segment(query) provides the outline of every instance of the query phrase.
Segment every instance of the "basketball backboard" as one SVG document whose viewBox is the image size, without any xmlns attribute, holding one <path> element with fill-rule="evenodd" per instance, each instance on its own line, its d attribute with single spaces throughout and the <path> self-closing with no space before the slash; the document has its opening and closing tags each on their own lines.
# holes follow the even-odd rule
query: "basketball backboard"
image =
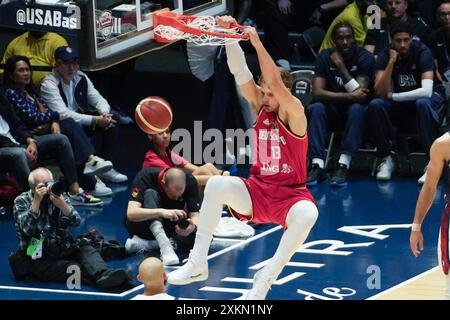
<svg viewBox="0 0 450 320">
<path fill-rule="evenodd" d="M 2 0 L 0 4 L 0 27 L 15 29 L 56 32 L 65 36 L 74 47 L 78 49 L 82 68 L 89 71 L 99 70 L 168 45 L 155 42 L 153 32 L 153 21 L 152 12 L 164 8 L 168 8 L 174 12 L 187 15 L 219 15 L 227 12 L 227 0 L 154 0 L 150 1 L 146 0 L 79 0 L 75 1 L 57 0 Z"/>
</svg>

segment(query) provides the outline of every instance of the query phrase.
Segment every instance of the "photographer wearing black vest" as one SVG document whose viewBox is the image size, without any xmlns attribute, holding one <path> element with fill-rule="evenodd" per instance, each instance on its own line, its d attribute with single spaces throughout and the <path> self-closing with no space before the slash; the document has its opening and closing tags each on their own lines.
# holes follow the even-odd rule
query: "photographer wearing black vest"
<svg viewBox="0 0 450 320">
<path fill-rule="evenodd" d="M 125 270 L 108 268 L 98 250 L 91 246 L 88 241 L 73 239 L 67 228 L 79 226 L 81 221 L 79 214 L 72 206 L 68 197 L 63 193 L 64 187 L 60 182 L 54 182 L 52 174 L 47 168 L 39 168 L 32 171 L 29 176 L 30 190 L 19 195 L 14 201 L 14 220 L 19 243 L 19 250 L 10 255 L 9 263 L 17 280 L 32 279 L 47 282 L 67 282 L 75 267 L 79 268 L 81 277 L 80 282 L 86 284 L 95 286 L 100 289 L 128 289 L 134 285 L 130 275 Z"/>
</svg>

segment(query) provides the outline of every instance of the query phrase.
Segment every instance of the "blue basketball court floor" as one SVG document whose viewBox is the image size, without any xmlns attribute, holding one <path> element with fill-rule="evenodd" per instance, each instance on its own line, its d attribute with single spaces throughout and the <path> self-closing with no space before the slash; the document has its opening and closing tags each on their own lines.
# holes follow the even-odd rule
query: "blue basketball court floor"
<svg viewBox="0 0 450 320">
<path fill-rule="evenodd" d="M 268 294 L 268 299 L 281 300 L 323 299 L 328 300 L 360 300 L 372 297 L 437 266 L 436 246 L 440 215 L 443 208 L 444 188 L 440 186 L 433 206 L 423 226 L 425 249 L 418 259 L 414 257 L 409 248 L 410 225 L 412 221 L 416 202 L 420 189 L 415 179 L 394 177 L 391 182 L 380 183 L 368 175 L 360 177 L 351 176 L 348 187 L 336 189 L 325 182 L 311 189 L 319 209 L 319 218 L 304 245 L 298 249 Z M 248 239 L 215 239 L 210 250 L 209 263 L 209 280 L 184 286 L 167 286 L 168 293 L 182 299 L 212 299 L 217 300 L 238 299 L 251 287 L 253 274 L 269 260 L 275 251 L 282 233 L 281 227 L 274 225 L 253 225 L 256 231 L 254 236 Z M 131 256 L 125 259 L 107 262 L 114 268 L 125 268 L 133 271 L 136 282 L 135 288 L 125 292 L 100 292 L 92 287 L 82 285 L 81 289 L 69 290 L 65 284 L 42 283 L 34 281 L 16 281 L 9 267 L 7 256 L 18 246 L 13 220 L 2 218 L 0 222 L 0 299 L 73 299 L 77 300 L 108 299 L 129 299 L 143 291 L 142 286 L 136 279 L 138 266 L 145 256 Z M 126 185 L 113 185 L 114 195 L 106 199 L 103 208 L 77 208 L 83 220 L 81 226 L 71 231 L 75 235 L 95 228 L 107 239 L 115 239 L 123 244 L 128 236 L 123 223 L 130 191 L 129 184 L 140 167 L 144 153 L 140 151 L 126 153 L 130 158 L 124 171 L 131 179 Z M 168 267 L 166 271 L 171 272 L 174 267 Z"/>
</svg>

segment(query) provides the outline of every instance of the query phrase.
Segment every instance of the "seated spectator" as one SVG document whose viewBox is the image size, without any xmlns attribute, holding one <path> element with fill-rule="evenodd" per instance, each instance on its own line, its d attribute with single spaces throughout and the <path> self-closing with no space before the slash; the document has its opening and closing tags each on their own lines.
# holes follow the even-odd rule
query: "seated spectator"
<svg viewBox="0 0 450 320">
<path fill-rule="evenodd" d="M 18 274 L 18 269 L 27 269 L 28 273 L 27 278 L 48 282 L 61 282 L 65 283 L 72 274 L 68 272 L 70 266 L 78 266 L 81 272 L 81 283 L 93 285 L 100 289 L 113 289 L 119 287 L 129 288 L 133 286 L 133 281 L 124 269 L 109 269 L 99 252 L 90 245 L 81 243 L 77 246 L 73 245 L 68 231 L 69 227 L 79 227 L 81 219 L 78 213 L 72 206 L 68 197 L 50 192 L 47 184 L 53 182 L 52 173 L 46 168 L 37 168 L 29 174 L 29 186 L 31 190 L 24 192 L 15 199 L 13 212 L 19 244 L 19 251 L 13 254 L 14 258 L 10 257 L 10 264 L 14 274 Z M 60 246 L 65 248 L 59 256 L 56 248 Z M 59 236 L 51 237 L 52 233 L 57 231 Z M 21 261 L 21 266 L 16 262 Z"/>
<path fill-rule="evenodd" d="M 36 136 L 32 136 L 32 134 L 16 115 L 14 110 L 7 99 L 4 94 L 0 92 L 0 160 L 2 164 L 2 169 L 11 171 L 24 191 L 28 189 L 28 176 L 30 172 L 30 168 L 43 160 L 52 159 L 56 159 L 64 176 L 66 184 L 69 188 L 69 194 L 76 204 L 83 205 L 102 205 L 102 200 L 94 197 L 79 187 L 76 170 L 74 157 L 69 140 L 66 136 L 59 133 Z"/>
<path fill-rule="evenodd" d="M 266 48 L 273 59 L 278 65 L 290 71 L 291 67 L 289 59 L 289 41 L 288 32 L 296 28 L 296 24 L 302 23 L 302 19 L 299 15 L 298 3 L 296 1 L 284 0 L 266 0 L 264 4 L 264 40 Z"/>
<path fill-rule="evenodd" d="M 434 61 L 431 51 L 422 42 L 413 40 L 408 24 L 398 23 L 391 31 L 393 46 L 380 52 L 376 63 L 375 92 L 378 97 L 370 102 L 368 110 L 370 128 L 376 143 L 377 155 L 383 159 L 378 169 L 377 180 L 389 180 L 395 167 L 390 153 L 392 147 L 390 142 L 394 140 L 393 130 L 393 122 L 397 127 L 397 129 L 406 130 L 416 129 L 424 151 L 428 154 L 433 141 L 438 137 L 438 130 L 442 119 L 438 112 L 445 100 L 444 89 L 441 82 L 436 79 Z M 417 181 L 422 185 L 426 177 L 426 169 L 424 175 Z"/>
<path fill-rule="evenodd" d="M 182 157 L 172 151 L 169 147 L 171 140 L 171 132 L 169 128 L 166 131 L 158 134 L 148 135 L 150 143 L 150 150 L 146 153 L 142 169 L 150 167 L 167 168 L 180 168 L 192 174 L 196 179 L 199 186 L 205 186 L 209 178 L 215 175 L 229 175 L 229 171 L 223 171 L 218 169 L 213 165 L 209 163 L 199 167 L 189 162 Z"/>
<path fill-rule="evenodd" d="M 158 243 L 164 265 L 173 265 L 179 263 L 179 259 L 169 239 L 172 236 L 179 249 L 191 250 L 194 243 L 200 203 L 196 179 L 191 175 L 177 168 L 164 169 L 158 168 L 148 168 L 140 171 L 133 181 L 131 196 L 129 200 L 125 224 L 130 235 L 138 236 L 128 240 L 125 246 L 128 253 L 136 252 L 153 246 L 150 240 L 156 239 Z"/>
<path fill-rule="evenodd" d="M 328 0 L 326 1 L 319 1 L 320 3 L 314 10 L 309 17 L 309 21 L 314 25 L 322 26 L 323 25 L 330 25 L 332 21 L 336 16 L 336 15 L 342 11 L 342 9 L 346 7 L 353 0 Z M 332 18 L 330 21 L 330 16 Z"/>
<path fill-rule="evenodd" d="M 437 12 L 437 18 L 441 26 L 441 27 L 432 34 L 429 47 L 432 51 L 437 63 L 437 77 L 441 80 L 446 82 L 450 82 L 450 44 L 448 43 L 450 38 L 450 0 L 444 0 L 439 6 Z"/>
<path fill-rule="evenodd" d="M 144 293 L 136 296 L 130 300 L 175 300 L 175 297 L 168 295 L 165 291 L 165 285 L 167 278 L 164 268 L 163 263 L 157 258 L 152 257 L 146 259 L 140 264 L 139 269 L 138 280 L 144 284 Z"/>
<path fill-rule="evenodd" d="M 333 21 L 329 27 L 326 34 L 319 51 L 321 52 L 327 49 L 335 47 L 332 34 L 334 29 L 337 24 L 346 23 L 352 26 L 357 46 L 363 46 L 365 40 L 368 27 L 367 26 L 368 17 L 367 16 L 367 9 L 370 5 L 374 5 L 376 3 L 375 0 L 355 0 L 354 2 L 346 6 L 346 7 Z"/>
<path fill-rule="evenodd" d="M 52 72 L 42 81 L 41 88 L 42 99 L 46 106 L 53 111 L 58 112 L 61 120 L 70 118 L 79 124 L 83 126 L 88 134 L 93 137 L 97 152 L 101 155 L 104 146 L 106 158 L 113 159 L 119 149 L 117 146 L 119 139 L 119 127 L 116 126 L 118 117 L 110 113 L 111 109 L 108 103 L 94 87 L 89 79 L 83 72 L 79 71 L 78 56 L 72 48 L 68 47 L 60 47 L 55 52 L 55 57 L 56 65 Z M 99 175 L 102 180 L 113 182 L 125 182 L 128 178 L 113 168 L 108 171 Z"/>
<path fill-rule="evenodd" d="M 438 28 L 436 16 L 436 12 L 438 7 L 442 0 L 408 0 L 411 4 L 412 10 L 409 10 L 412 14 L 421 18 L 430 28 L 434 29 Z"/>
<path fill-rule="evenodd" d="M 92 194 L 96 196 L 104 196 L 112 194 L 112 190 L 95 178 L 95 175 L 112 169 L 112 163 L 94 155 L 95 151 L 89 139 L 79 124 L 70 118 L 60 121 L 60 117 L 58 113 L 50 110 L 42 103 L 35 91 L 31 81 L 31 76 L 30 63 L 27 57 L 21 56 L 12 56 L 7 61 L 5 66 L 4 83 L 6 89 L 6 95 L 19 117 L 33 134 L 38 136 L 62 133 L 68 137 L 72 148 L 78 175 L 83 176 L 82 180 L 83 186 L 88 190 L 93 189 Z M 80 193 L 70 188 L 69 196 Z"/>
<path fill-rule="evenodd" d="M 67 41 L 61 36 L 55 33 L 49 32 L 28 31 L 17 37 L 10 42 L 4 54 L 1 64 L 5 64 L 8 59 L 13 56 L 18 55 L 29 57 L 32 68 L 35 69 L 33 73 L 33 82 L 39 84 L 42 80 L 51 70 L 55 64 L 54 54 L 57 48 L 68 45 Z M 1 69 L 0 73 L 4 73 Z"/>
<path fill-rule="evenodd" d="M 338 169 L 331 179 L 331 185 L 336 186 L 344 186 L 347 182 L 347 174 L 353 154 L 358 150 L 362 142 L 363 134 L 365 113 L 370 91 L 369 89 L 373 81 L 374 71 L 374 59 L 372 55 L 362 48 L 357 46 L 352 27 L 348 23 L 336 24 L 333 30 L 333 40 L 336 45 L 336 49 L 327 49 L 317 56 L 315 66 L 315 74 L 312 84 L 312 93 L 314 102 L 307 107 L 309 145 L 310 143 L 310 157 L 312 161 L 312 167 L 308 174 L 307 185 L 314 185 L 326 178 L 324 165 L 325 153 L 325 144 L 329 126 L 333 124 L 345 122 L 345 130 L 342 142 Z"/>
<path fill-rule="evenodd" d="M 373 28 L 368 30 L 364 46 L 365 49 L 374 54 L 377 54 L 386 48 L 390 47 L 392 40 L 389 34 L 389 30 L 397 23 L 401 22 L 409 25 L 411 33 L 420 40 L 428 44 L 429 37 L 431 33 L 431 29 L 427 25 L 421 18 L 410 16 L 407 14 L 408 4 L 408 0 L 387 0 L 385 10 L 387 15 L 388 16 L 381 18 L 381 28 Z"/>
</svg>

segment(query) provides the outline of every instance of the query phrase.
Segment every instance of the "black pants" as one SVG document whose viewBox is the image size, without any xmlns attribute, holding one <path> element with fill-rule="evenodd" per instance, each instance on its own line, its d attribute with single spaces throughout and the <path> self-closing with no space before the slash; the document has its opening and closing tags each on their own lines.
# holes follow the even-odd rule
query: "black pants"
<svg viewBox="0 0 450 320">
<path fill-rule="evenodd" d="M 96 151 L 96 154 L 105 159 L 113 161 L 117 159 L 120 143 L 120 131 L 119 116 L 111 110 L 111 112 L 113 115 L 113 119 L 117 121 L 116 126 L 106 130 L 98 127 L 93 130 L 91 126 L 85 126 L 84 128 L 86 133 L 92 140 L 93 145 Z"/>
<path fill-rule="evenodd" d="M 391 149 L 391 143 L 394 139 L 394 128 L 401 129 L 407 132 L 416 131 L 424 151 L 429 155 L 430 148 L 434 141 L 439 135 L 439 125 L 441 122 L 441 117 L 439 110 L 445 100 L 444 94 L 434 92 L 431 98 L 423 98 L 419 99 L 414 102 L 400 103 L 396 103 L 386 99 L 376 98 L 369 103 L 368 110 L 369 125 L 377 147 L 377 156 L 381 158 L 388 156 Z"/>
<path fill-rule="evenodd" d="M 60 122 L 61 132 L 68 137 L 69 140 L 72 147 L 78 178 L 79 176 L 79 183 L 81 187 L 87 190 L 95 190 L 96 178 L 92 176 L 87 176 L 83 174 L 84 168 L 85 163 L 90 155 L 96 154 L 95 149 L 90 140 L 81 126 L 72 119 L 68 118 Z"/>
<path fill-rule="evenodd" d="M 278 7 L 277 1 L 271 0 L 265 0 L 265 8 L 263 17 L 264 25 L 264 31 L 265 35 L 264 41 L 268 52 L 275 61 L 281 59 L 289 60 L 289 40 L 288 33 L 291 31 L 303 29 L 301 15 L 301 11 L 305 10 L 305 4 L 302 4 L 302 10 L 299 9 L 296 1 L 291 1 L 291 12 L 288 14 L 283 14 Z"/>
<path fill-rule="evenodd" d="M 186 237 L 183 237 L 177 234 L 175 230 L 175 223 L 167 219 L 159 218 L 157 219 L 152 219 L 139 222 L 133 222 L 126 219 L 125 221 L 126 227 L 130 235 L 136 235 L 141 238 L 148 240 L 154 240 L 155 238 L 150 229 L 150 225 L 156 220 L 160 221 L 162 224 L 165 232 L 168 237 L 172 237 L 176 243 L 179 249 L 185 251 L 192 249 L 195 241 L 195 231 Z M 149 189 L 144 192 L 144 208 L 154 209 L 164 207 L 162 203 L 158 192 L 152 189 Z M 172 208 L 165 208 L 168 209 Z"/>
<path fill-rule="evenodd" d="M 81 274 L 81 283 L 89 285 L 95 285 L 97 279 L 102 272 L 108 269 L 108 267 L 98 251 L 90 245 L 81 246 L 78 255 L 69 260 L 56 260 L 47 258 L 43 258 L 35 260 L 30 260 L 27 256 L 22 261 L 21 266 L 22 268 L 24 263 L 28 263 L 28 274 L 34 279 L 44 282 L 49 282 L 66 283 L 68 278 L 73 274 L 70 268 L 76 266 L 80 268 Z M 10 260 L 11 268 L 15 268 Z"/>
<path fill-rule="evenodd" d="M 47 134 L 46 135 L 36 136 L 33 137 L 36 141 L 38 153 L 37 163 L 52 159 L 56 159 L 65 179 L 67 186 L 69 186 L 73 183 L 78 181 L 77 171 L 76 170 L 74 157 L 69 140 L 64 134 Z M 2 170 L 12 171 L 21 187 L 25 190 L 29 189 L 28 182 L 28 177 L 30 170 L 26 155 L 26 151 L 24 147 L 19 146 L 17 147 L 12 147 L 0 148 L 0 162 L 2 165 Z"/>
</svg>

